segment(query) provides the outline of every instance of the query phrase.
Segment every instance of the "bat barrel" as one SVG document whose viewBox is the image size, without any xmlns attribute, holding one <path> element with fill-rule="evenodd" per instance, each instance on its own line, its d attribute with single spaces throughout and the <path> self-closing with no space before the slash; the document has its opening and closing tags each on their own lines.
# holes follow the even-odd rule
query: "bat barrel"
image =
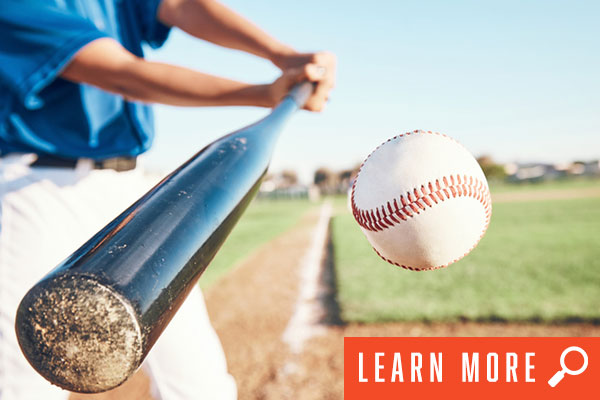
<svg viewBox="0 0 600 400">
<path fill-rule="evenodd" d="M 263 120 L 225 136 L 210 144 L 177 169 L 110 223 L 33 287 L 23 299 L 17 311 L 16 330 L 21 349 L 32 366 L 49 381 L 70 391 L 93 393 L 111 389 L 123 382 L 136 371 L 157 339 L 194 286 L 257 191 L 268 167 L 273 149 L 282 127 L 292 114 L 302 106 L 312 91 L 312 84 L 305 83 L 298 86 Z"/>
<path fill-rule="evenodd" d="M 109 287 L 100 284 L 95 280 L 82 275 L 60 275 L 54 278 L 42 281 L 29 292 L 22 301 L 19 311 L 17 330 L 21 347 L 30 363 L 47 379 L 59 386 L 72 391 L 91 393 L 106 390 L 107 387 L 116 387 L 136 371 L 143 357 L 143 338 L 135 311 L 129 302 Z"/>
</svg>

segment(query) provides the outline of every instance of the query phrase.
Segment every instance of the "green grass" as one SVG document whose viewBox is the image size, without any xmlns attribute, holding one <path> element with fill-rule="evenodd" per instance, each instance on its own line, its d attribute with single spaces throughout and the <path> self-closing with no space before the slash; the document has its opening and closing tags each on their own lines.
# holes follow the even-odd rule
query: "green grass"
<svg viewBox="0 0 600 400">
<path fill-rule="evenodd" d="M 549 181 L 518 183 L 490 182 L 490 189 L 492 193 L 521 192 L 527 191 L 550 190 L 570 190 L 585 189 L 595 187 L 600 187 L 600 179 L 596 177 L 582 177 L 578 178 L 568 178 Z"/>
<path fill-rule="evenodd" d="M 256 249 L 291 228 L 309 208 L 315 206 L 306 200 L 255 200 L 246 211 L 214 259 L 200 279 L 200 286 L 205 289 L 213 284 L 233 267 Z"/>
<path fill-rule="evenodd" d="M 344 211 L 333 219 L 334 257 L 338 282 L 338 295 L 343 317 L 346 321 L 372 322 L 377 321 L 453 321 L 465 319 L 480 321 L 539 321 L 543 322 L 600 321 L 600 198 L 495 204 L 489 231 L 479 245 L 469 256 L 445 269 L 429 272 L 406 271 L 382 261 L 374 252 L 351 215 Z M 336 210 L 343 210 L 342 201 L 338 200 Z"/>
</svg>

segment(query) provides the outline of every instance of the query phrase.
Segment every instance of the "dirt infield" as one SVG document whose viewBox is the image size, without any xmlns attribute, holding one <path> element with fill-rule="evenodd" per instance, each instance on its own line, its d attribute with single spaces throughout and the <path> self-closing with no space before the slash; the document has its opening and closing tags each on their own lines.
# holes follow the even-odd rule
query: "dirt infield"
<svg viewBox="0 0 600 400">
<path fill-rule="evenodd" d="M 302 218 L 299 224 L 291 231 L 279 237 L 258 250 L 205 294 L 209 315 L 225 349 L 230 370 L 238 383 L 240 399 L 254 399 L 275 398 L 272 392 L 280 392 L 281 388 L 275 389 L 288 354 L 281 337 L 293 312 L 298 290 L 298 269 L 306 249 L 309 245 L 314 225 L 318 218 L 318 210 L 313 210 Z"/>
<path fill-rule="evenodd" d="M 300 355 L 292 355 L 281 338 L 293 310 L 299 288 L 299 269 L 303 255 L 309 245 L 314 226 L 318 218 L 318 212 L 314 210 L 304 216 L 295 228 L 259 249 L 205 294 L 210 316 L 223 344 L 231 372 L 237 380 L 240 399 L 295 399 L 302 400 L 343 399 L 343 338 L 349 336 L 600 336 L 600 326 L 587 324 L 552 325 L 495 323 L 487 324 L 466 322 L 454 324 L 394 323 L 361 325 L 357 324 L 343 324 L 339 319 L 334 299 L 324 297 L 323 302 L 331 312 L 323 322 L 322 334 L 308 342 Z M 332 275 L 326 259 L 322 282 L 329 282 Z"/>
</svg>

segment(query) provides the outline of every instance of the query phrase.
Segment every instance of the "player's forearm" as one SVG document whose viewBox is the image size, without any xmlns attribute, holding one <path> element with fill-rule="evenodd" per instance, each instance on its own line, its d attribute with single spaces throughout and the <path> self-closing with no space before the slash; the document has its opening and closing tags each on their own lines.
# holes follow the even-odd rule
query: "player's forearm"
<svg viewBox="0 0 600 400">
<path fill-rule="evenodd" d="M 86 83 L 120 95 L 131 100 L 152 103 L 158 103 L 181 106 L 220 106 L 235 105 L 272 106 L 277 99 L 273 97 L 269 85 L 251 85 L 205 74 L 185 68 L 161 63 L 146 61 L 133 55 L 112 39 L 99 39 L 89 44 L 79 51 L 61 74 L 63 78 L 79 83 Z"/>
<path fill-rule="evenodd" d="M 181 67 L 160 63 L 140 60 L 117 76 L 113 78 L 104 89 L 123 95 L 127 99 L 151 103 L 158 103 L 179 106 L 259 106 L 268 107 L 273 105 L 269 98 L 268 85 L 252 85 L 206 74 Z"/>
<path fill-rule="evenodd" d="M 254 24 L 217 1 L 211 0 L 163 0 L 158 13 L 159 20 L 168 25 L 177 27 L 198 38 L 203 39 L 218 45 L 247 52 L 272 61 L 276 65 L 280 66 L 282 60 L 296 51 L 273 38 Z"/>
</svg>

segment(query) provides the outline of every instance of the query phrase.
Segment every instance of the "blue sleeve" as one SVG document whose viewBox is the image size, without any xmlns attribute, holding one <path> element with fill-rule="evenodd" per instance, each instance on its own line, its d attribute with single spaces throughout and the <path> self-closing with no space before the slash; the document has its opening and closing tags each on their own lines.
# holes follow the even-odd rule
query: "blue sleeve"
<svg viewBox="0 0 600 400">
<path fill-rule="evenodd" d="M 42 4 L 32 5 L 28 3 L 9 0 L 0 0 L 2 10 L 0 14 L 0 82 L 11 90 L 26 108 L 33 109 L 41 107 L 41 101 L 38 97 L 39 92 L 54 81 L 75 53 L 89 42 L 108 35 L 101 32 L 90 22 L 79 16 Z"/>
<path fill-rule="evenodd" d="M 161 23 L 157 18 L 158 10 L 162 0 L 129 0 L 133 2 L 139 22 L 141 31 L 142 39 L 153 48 L 158 48 L 165 42 L 168 37 L 171 28 Z"/>
</svg>

